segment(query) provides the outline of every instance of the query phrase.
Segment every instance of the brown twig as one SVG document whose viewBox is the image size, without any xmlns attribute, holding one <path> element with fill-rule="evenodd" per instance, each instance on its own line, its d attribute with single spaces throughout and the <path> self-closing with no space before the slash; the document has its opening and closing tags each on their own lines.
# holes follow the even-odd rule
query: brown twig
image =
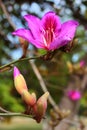
<svg viewBox="0 0 87 130">
<path fill-rule="evenodd" d="M 20 113 L 17 113 L 9 112 L 7 113 L 0 113 L 0 116 L 6 117 L 10 116 L 8 117 L 15 116 L 19 116 L 32 118 L 32 115 L 28 115 Z"/>
<path fill-rule="evenodd" d="M 6 71 L 11 69 L 12 68 L 14 64 L 19 62 L 28 60 L 39 59 L 42 55 L 41 56 L 33 57 L 22 58 L 12 61 L 9 63 L 2 66 L 0 66 L 0 72 Z"/>
<path fill-rule="evenodd" d="M 4 108 L 0 107 L 0 111 L 4 113 L 0 113 L 0 116 L 4 117 L 8 117 L 9 115 L 9 117 L 14 116 L 19 116 L 32 118 L 32 115 L 29 115 L 21 113 L 17 113 L 13 112 L 15 113 L 5 110 Z"/>
<path fill-rule="evenodd" d="M 48 91 L 45 83 L 37 67 L 34 62 L 35 61 L 30 61 L 29 59 L 29 63 L 30 63 L 35 74 L 38 80 L 43 91 L 44 92 Z M 53 107 L 55 110 L 59 111 L 59 115 L 60 114 L 60 110 L 58 106 L 53 99 L 51 95 L 50 94 L 48 99 L 50 103 Z"/>
<path fill-rule="evenodd" d="M 85 87 L 87 84 L 87 74 L 86 74 L 83 79 L 81 86 L 82 91 L 84 91 Z"/>
<path fill-rule="evenodd" d="M 5 110 L 4 108 L 0 107 L 0 111 L 5 113 L 9 113 L 10 111 Z"/>
<path fill-rule="evenodd" d="M 0 5 L 4 13 L 5 14 L 8 21 L 15 31 L 16 27 L 14 23 L 13 23 L 9 14 L 3 2 L 1 1 L 3 0 L 0 0 Z"/>
<path fill-rule="evenodd" d="M 63 92 L 65 92 L 65 89 L 60 87 L 60 86 L 52 84 L 48 82 L 46 82 L 46 85 L 50 88 L 51 88 L 62 91 Z"/>
<path fill-rule="evenodd" d="M 77 127 L 81 126 L 80 125 L 80 123 L 79 122 L 67 119 L 65 119 L 61 121 L 63 121 L 63 122 L 71 125 L 75 125 Z"/>
</svg>

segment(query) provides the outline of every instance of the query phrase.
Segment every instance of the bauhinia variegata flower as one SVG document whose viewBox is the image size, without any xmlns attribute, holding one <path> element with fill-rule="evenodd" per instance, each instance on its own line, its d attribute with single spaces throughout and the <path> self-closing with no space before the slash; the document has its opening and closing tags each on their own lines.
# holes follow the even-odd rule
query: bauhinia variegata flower
<svg viewBox="0 0 87 130">
<path fill-rule="evenodd" d="M 62 23 L 61 24 L 60 19 L 54 12 L 51 11 L 47 13 L 42 17 L 44 18 L 40 19 L 37 17 L 33 15 L 25 15 L 24 18 L 28 23 L 29 29 L 25 29 L 23 28 L 19 29 L 14 32 L 13 31 L 13 35 L 16 35 L 23 38 L 33 44 L 35 47 L 44 49 L 48 51 L 54 50 L 64 46 L 71 42 L 73 39 L 75 35 L 76 30 L 79 24 L 77 21 L 73 20 L 69 20 L 66 22 Z"/>
<path fill-rule="evenodd" d="M 81 98 L 81 94 L 80 91 L 76 90 L 69 90 L 67 93 L 67 95 L 69 98 L 70 99 L 73 101 L 76 101 L 80 99 Z"/>
</svg>

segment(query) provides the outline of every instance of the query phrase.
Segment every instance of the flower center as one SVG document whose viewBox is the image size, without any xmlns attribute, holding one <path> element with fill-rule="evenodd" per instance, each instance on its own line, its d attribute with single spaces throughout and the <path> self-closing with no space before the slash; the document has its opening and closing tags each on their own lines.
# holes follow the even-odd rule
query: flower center
<svg viewBox="0 0 87 130">
<path fill-rule="evenodd" d="M 48 48 L 50 44 L 55 38 L 55 36 L 53 28 L 49 28 L 45 30 L 43 28 L 43 31 L 42 38 L 45 46 Z"/>
</svg>

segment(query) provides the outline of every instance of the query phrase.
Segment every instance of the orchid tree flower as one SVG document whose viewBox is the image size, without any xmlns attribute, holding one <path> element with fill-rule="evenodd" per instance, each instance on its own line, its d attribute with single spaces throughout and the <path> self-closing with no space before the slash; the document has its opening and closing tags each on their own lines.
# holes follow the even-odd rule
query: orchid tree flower
<svg viewBox="0 0 87 130">
<path fill-rule="evenodd" d="M 85 62 L 86 61 L 82 60 L 80 62 L 80 67 L 84 67 L 85 66 Z"/>
<path fill-rule="evenodd" d="M 23 28 L 19 29 L 12 33 L 14 35 L 16 35 L 23 38 L 32 44 L 37 48 L 44 49 L 48 51 L 52 51 L 56 49 L 60 49 L 59 48 L 64 46 L 71 42 L 73 39 L 74 38 L 77 27 L 80 24 L 77 21 L 73 20 L 69 20 L 66 22 L 62 23 L 61 24 L 60 19 L 54 12 L 51 11 L 47 13 L 41 18 L 43 19 L 40 19 L 37 17 L 33 15 L 25 15 L 24 18 L 28 23 L 29 29 L 25 29 Z"/>
<path fill-rule="evenodd" d="M 80 99 L 81 98 L 81 94 L 80 91 L 76 90 L 69 90 L 67 93 L 67 95 L 69 98 L 70 99 L 73 101 L 76 101 Z"/>
</svg>

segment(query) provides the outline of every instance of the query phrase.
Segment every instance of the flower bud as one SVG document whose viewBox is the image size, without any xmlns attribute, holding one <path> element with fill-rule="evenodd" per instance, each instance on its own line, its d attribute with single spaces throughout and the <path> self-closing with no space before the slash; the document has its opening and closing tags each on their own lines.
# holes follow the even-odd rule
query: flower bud
<svg viewBox="0 0 87 130">
<path fill-rule="evenodd" d="M 49 92 L 47 92 L 41 96 L 38 100 L 36 104 L 34 105 L 33 109 L 35 116 L 36 121 L 39 123 L 43 117 L 46 111 L 47 107 L 47 99 L 49 95 Z"/>
<path fill-rule="evenodd" d="M 14 67 L 14 71 L 13 75 L 14 77 L 14 81 L 15 87 L 17 91 L 20 95 L 22 94 L 24 90 L 27 90 L 28 92 L 28 89 L 24 78 L 21 74 L 17 67 Z"/>
<path fill-rule="evenodd" d="M 70 73 L 74 72 L 73 71 L 73 67 L 72 63 L 68 61 L 67 63 L 67 67 L 68 67 Z"/>
<path fill-rule="evenodd" d="M 28 46 L 29 45 L 28 41 L 23 38 L 19 37 L 20 44 L 23 51 L 23 56 L 21 57 L 25 57 L 27 52 Z"/>
<path fill-rule="evenodd" d="M 36 103 L 36 94 L 34 93 L 30 94 L 27 90 L 24 90 L 22 93 L 22 97 L 26 104 L 32 106 Z"/>
</svg>

